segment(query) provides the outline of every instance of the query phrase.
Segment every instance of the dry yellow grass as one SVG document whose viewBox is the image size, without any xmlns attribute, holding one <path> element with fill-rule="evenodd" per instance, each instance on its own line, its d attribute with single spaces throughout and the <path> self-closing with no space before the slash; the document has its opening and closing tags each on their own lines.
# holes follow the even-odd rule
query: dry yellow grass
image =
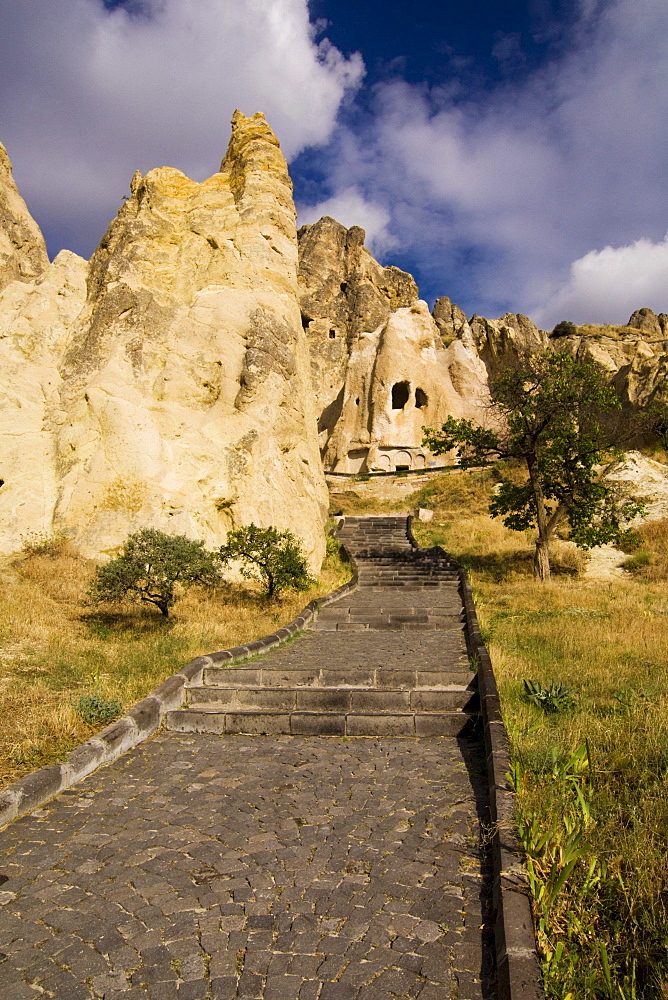
<svg viewBox="0 0 668 1000">
<path fill-rule="evenodd" d="M 607 338 L 624 341 L 635 342 L 639 340 L 651 343 L 662 343 L 665 338 L 661 335 L 650 334 L 647 332 L 623 325 L 607 325 L 585 324 L 577 327 L 577 336 L 596 339 Z"/>
<path fill-rule="evenodd" d="M 317 585 L 306 593 L 287 593 L 268 603 L 252 585 L 227 584 L 213 593 L 192 589 L 176 603 L 171 620 L 164 621 L 159 612 L 136 605 L 89 607 L 83 601 L 96 564 L 79 558 L 62 546 L 55 556 L 25 555 L 5 560 L 0 583 L 0 788 L 34 768 L 59 760 L 70 749 L 93 734 L 95 728 L 84 723 L 71 705 L 83 694 L 98 693 L 108 699 L 119 699 L 126 710 L 190 659 L 202 653 L 227 648 L 267 635 L 296 616 L 308 601 L 329 592 L 344 580 L 349 570 L 336 558 L 327 559 Z"/>
</svg>

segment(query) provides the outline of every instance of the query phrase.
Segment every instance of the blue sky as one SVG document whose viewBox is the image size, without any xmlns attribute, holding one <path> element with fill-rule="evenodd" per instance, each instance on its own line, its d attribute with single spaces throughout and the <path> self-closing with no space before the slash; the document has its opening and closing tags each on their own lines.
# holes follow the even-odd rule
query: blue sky
<svg viewBox="0 0 668 1000">
<path fill-rule="evenodd" d="M 301 222 L 326 214 L 367 229 L 367 244 L 379 259 L 411 270 L 427 300 L 447 294 L 469 314 L 497 316 L 506 311 L 526 312 L 547 329 L 560 320 L 622 322 L 640 305 L 668 312 L 668 4 L 661 0 L 488 0 L 398 3 L 394 0 L 57 0 L 4 0 L 0 9 L 0 139 L 8 148 L 20 189 L 45 233 L 52 255 L 63 246 L 89 256 L 117 209 L 134 170 L 169 164 L 200 180 L 217 169 L 228 139 L 231 111 L 265 111 L 289 159 Z"/>
</svg>

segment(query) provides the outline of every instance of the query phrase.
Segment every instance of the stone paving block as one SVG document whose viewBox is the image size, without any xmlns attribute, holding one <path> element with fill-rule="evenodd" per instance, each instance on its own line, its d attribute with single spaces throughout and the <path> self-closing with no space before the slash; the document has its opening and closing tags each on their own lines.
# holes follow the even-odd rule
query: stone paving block
<svg viewBox="0 0 668 1000">
<path fill-rule="evenodd" d="M 384 712 L 391 713 L 407 713 L 410 709 L 410 695 L 408 691 L 386 689 L 382 690 L 354 691 L 351 696 L 352 710 L 357 713 L 371 712 L 376 713 Z"/>
<path fill-rule="evenodd" d="M 296 692 L 296 711 L 323 712 L 337 712 L 345 714 L 350 709 L 351 703 L 350 691 L 346 689 L 334 688 L 301 689 Z"/>
<path fill-rule="evenodd" d="M 457 711 L 450 713 L 415 714 L 415 727 L 416 735 L 420 737 L 438 736 L 447 737 L 460 736 L 466 728 L 468 719 Z"/>
<path fill-rule="evenodd" d="M 346 716 L 340 714 L 296 712 L 290 716 L 290 732 L 295 735 L 311 735 L 315 734 L 326 736 L 344 735 L 346 730 Z"/>
<path fill-rule="evenodd" d="M 358 713 L 352 714 L 347 716 L 347 735 L 352 736 L 381 736 L 394 737 L 398 736 L 411 737 L 415 735 L 415 720 L 413 714 L 374 715 Z"/>
<path fill-rule="evenodd" d="M 233 1000 L 237 994 L 237 980 L 236 976 L 224 976 L 211 979 L 211 1000 Z"/>
<path fill-rule="evenodd" d="M 229 734 L 250 734 L 265 735 L 272 734 L 276 735 L 290 733 L 290 715 L 286 713 L 254 712 L 228 712 L 225 716 L 225 732 Z"/>
</svg>

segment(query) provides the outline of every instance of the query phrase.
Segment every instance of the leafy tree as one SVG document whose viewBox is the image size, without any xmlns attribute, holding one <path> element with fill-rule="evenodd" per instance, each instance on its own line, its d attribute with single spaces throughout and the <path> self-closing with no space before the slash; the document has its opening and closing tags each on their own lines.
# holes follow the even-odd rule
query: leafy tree
<svg viewBox="0 0 668 1000">
<path fill-rule="evenodd" d="M 176 597 L 177 586 L 186 588 L 194 584 L 213 586 L 220 581 L 221 576 L 216 554 L 206 550 L 203 542 L 191 540 L 184 536 L 170 536 L 156 529 L 143 529 L 129 536 L 120 555 L 98 568 L 89 592 L 90 599 L 96 603 L 107 601 L 138 600 L 155 605 L 166 618 Z"/>
<path fill-rule="evenodd" d="M 241 574 L 248 579 L 260 579 L 266 588 L 266 596 L 270 598 L 279 592 L 288 589 L 299 591 L 305 590 L 314 583 L 308 572 L 308 566 L 299 542 L 290 531 L 280 531 L 274 527 L 262 528 L 252 523 L 228 533 L 226 544 L 220 548 L 220 557 L 225 565 L 236 559 L 242 561 Z"/>
<path fill-rule="evenodd" d="M 570 524 L 570 538 L 582 549 L 621 539 L 627 533 L 621 523 L 643 510 L 635 501 L 624 500 L 596 469 L 603 462 L 610 447 L 602 416 L 621 405 L 613 389 L 606 385 L 602 371 L 590 361 L 578 361 L 564 353 L 551 353 L 530 358 L 504 370 L 489 383 L 492 402 L 501 431 L 476 426 L 470 421 L 449 417 L 440 430 L 425 428 L 425 442 L 437 455 L 458 447 L 463 469 L 501 458 L 517 459 L 526 467 L 527 479 L 522 485 L 503 481 L 489 507 L 492 517 L 501 517 L 509 528 L 520 531 L 537 527 L 534 572 L 541 581 L 550 577 L 549 547 L 556 530 L 564 520 Z"/>
</svg>

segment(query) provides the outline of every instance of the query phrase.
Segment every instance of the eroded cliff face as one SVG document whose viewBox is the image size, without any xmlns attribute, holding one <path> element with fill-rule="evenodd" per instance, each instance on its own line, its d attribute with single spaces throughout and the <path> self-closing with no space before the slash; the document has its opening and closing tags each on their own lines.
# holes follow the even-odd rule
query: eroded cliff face
<svg viewBox="0 0 668 1000">
<path fill-rule="evenodd" d="M 651 309 L 643 308 L 633 313 L 626 326 L 603 326 L 589 325 L 577 327 L 574 335 L 562 337 L 549 337 L 551 348 L 567 351 L 577 358 L 594 360 L 607 374 L 616 387 L 623 404 L 629 407 L 645 407 L 654 402 L 668 403 L 668 316 L 662 313 L 657 316 Z"/>
<path fill-rule="evenodd" d="M 449 416 L 479 416 L 487 399 L 486 368 L 478 357 L 472 337 L 454 337 L 446 348 L 437 323 L 421 299 L 412 276 L 394 267 L 381 267 L 363 246 L 365 232 L 358 227 L 347 229 L 327 216 L 314 225 L 299 230 L 301 311 L 311 351 L 314 391 L 319 412 L 318 428 L 324 468 L 340 472 L 389 471 L 398 468 L 421 468 L 437 462 L 422 444 L 423 426 L 438 426 Z"/>
<path fill-rule="evenodd" d="M 11 162 L 4 146 L 0 142 L 0 290 L 14 280 L 30 281 L 40 275 L 48 267 L 49 261 L 44 240 L 39 228 L 30 215 L 13 179 Z"/>
<path fill-rule="evenodd" d="M 327 496 L 319 456 L 308 351 L 301 323 L 297 288 L 297 243 L 291 183 L 277 139 L 261 115 L 248 118 L 236 112 L 228 152 L 218 172 L 200 184 L 164 166 L 132 180 L 131 192 L 89 263 L 62 253 L 35 283 L 10 283 L 0 301 L 0 349 L 10 365 L 14 403 L 6 400 L 0 419 L 3 434 L 0 454 L 2 549 L 11 552 L 28 532 L 67 529 L 82 552 L 89 555 L 112 554 L 131 530 L 147 525 L 204 539 L 211 546 L 223 541 L 228 528 L 251 522 L 291 529 L 302 538 L 314 568 L 323 555 Z"/>
<path fill-rule="evenodd" d="M 363 246 L 365 232 L 358 227 L 348 229 L 328 217 L 299 231 L 300 283 L 302 320 L 310 345 L 321 454 L 325 470 L 348 473 L 413 469 L 442 463 L 421 445 L 425 427 L 439 427 L 450 414 L 488 425 L 494 421 L 489 406 L 489 379 L 528 355 L 559 349 L 596 362 L 609 374 L 626 406 L 645 406 L 655 400 L 668 403 L 668 315 L 643 308 L 633 313 L 626 327 L 580 326 L 566 336 L 544 332 L 523 314 L 508 314 L 492 320 L 476 315 L 470 318 L 446 296 L 436 300 L 431 316 L 411 276 L 394 267 L 381 267 Z"/>
</svg>

